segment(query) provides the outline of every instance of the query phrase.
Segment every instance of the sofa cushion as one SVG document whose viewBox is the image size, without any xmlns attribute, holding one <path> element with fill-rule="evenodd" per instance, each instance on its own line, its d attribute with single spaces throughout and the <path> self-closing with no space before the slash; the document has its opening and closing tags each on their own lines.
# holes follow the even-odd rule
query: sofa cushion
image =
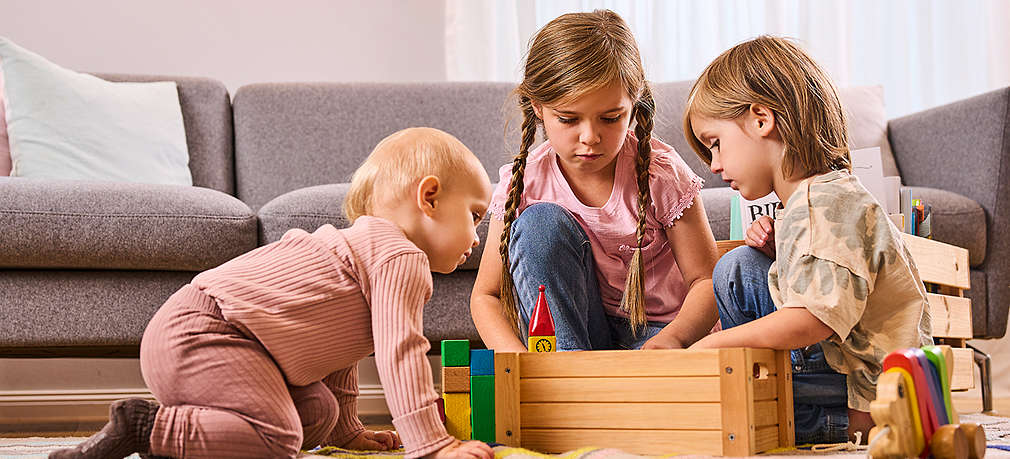
<svg viewBox="0 0 1010 459">
<path fill-rule="evenodd" d="M 0 181 L 0 232 L 5 238 L 0 247 L 0 268 L 57 268 L 120 269 L 198 271 L 208 269 L 256 247 L 256 217 L 249 207 L 235 198 L 216 190 L 187 186 L 43 180 L 2 177 Z"/>
<path fill-rule="evenodd" d="M 310 232 L 327 223 L 339 228 L 349 227 L 350 223 L 343 211 L 343 203 L 349 188 L 349 184 L 332 184 L 304 188 L 286 193 L 270 201 L 259 210 L 260 228 L 259 239 L 261 244 L 267 244 L 279 240 L 288 229 L 299 228 Z M 473 255 L 458 269 L 463 270 L 475 270 L 479 267 L 480 256 L 483 252 L 489 216 L 485 216 L 477 229 L 481 244 L 473 250 Z"/>
<path fill-rule="evenodd" d="M 348 182 L 353 173 L 381 139 L 403 128 L 422 126 L 437 128 L 454 135 L 477 155 L 491 177 L 497 177 L 497 168 L 509 161 L 518 148 L 519 137 L 517 121 L 509 124 L 510 133 L 506 134 L 506 114 L 519 111 L 506 100 L 515 85 L 508 83 L 273 83 L 242 86 L 234 97 L 237 196 L 256 210 L 272 199 L 286 192 L 310 186 Z"/>
<path fill-rule="evenodd" d="M 313 186 L 292 191 L 275 198 L 258 210 L 259 220 L 259 244 L 264 245 L 277 241 L 290 229 L 297 228 L 311 232 L 325 224 L 331 224 L 339 229 L 351 226 L 343 210 L 343 203 L 349 190 L 349 183 Z"/>
</svg>

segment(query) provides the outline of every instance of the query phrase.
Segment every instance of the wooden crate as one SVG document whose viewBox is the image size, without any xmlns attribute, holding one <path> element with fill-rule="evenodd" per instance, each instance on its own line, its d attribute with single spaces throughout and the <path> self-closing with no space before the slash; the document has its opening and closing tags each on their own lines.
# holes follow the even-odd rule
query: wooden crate
<svg viewBox="0 0 1010 459">
<path fill-rule="evenodd" d="M 706 350 L 591 351 L 551 353 L 496 353 L 495 360 L 496 437 L 498 442 L 544 452 L 557 453 L 588 446 L 616 448 L 636 454 L 698 454 L 744 456 L 794 444 L 791 367 L 788 352 L 762 349 L 734 348 L 730 349 Z"/>
<path fill-rule="evenodd" d="M 941 343 L 951 345 L 954 355 L 954 366 L 950 390 L 965 391 L 974 388 L 974 367 L 971 349 L 965 348 L 965 341 L 973 337 L 971 306 L 970 300 L 964 297 L 964 290 L 970 289 L 968 250 L 936 241 L 902 233 L 902 239 L 912 256 L 923 282 L 940 285 L 940 292 L 927 294 L 931 313 L 933 334 Z M 744 244 L 740 239 L 728 241 L 717 241 L 717 249 L 720 257 L 730 250 Z"/>
<path fill-rule="evenodd" d="M 927 294 L 931 312 L 933 336 L 943 343 L 951 345 L 954 356 L 954 362 L 951 380 L 951 391 L 964 391 L 974 388 L 974 374 L 973 351 L 965 347 L 965 341 L 973 337 L 971 307 L 970 299 L 964 297 L 964 290 L 970 289 L 970 276 L 969 255 L 967 249 L 903 233 L 903 241 L 911 254 L 923 282 L 939 285 L 939 293 Z"/>
</svg>

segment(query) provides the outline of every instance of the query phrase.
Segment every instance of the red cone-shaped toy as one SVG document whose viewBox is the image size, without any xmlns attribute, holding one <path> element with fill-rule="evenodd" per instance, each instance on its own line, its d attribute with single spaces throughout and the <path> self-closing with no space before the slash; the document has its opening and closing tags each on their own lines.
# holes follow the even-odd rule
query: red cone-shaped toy
<svg viewBox="0 0 1010 459">
<path fill-rule="evenodd" d="M 553 320 L 545 295 L 545 285 L 539 285 L 539 293 L 536 305 L 530 325 L 529 336 L 555 336 L 555 329 Z"/>
</svg>

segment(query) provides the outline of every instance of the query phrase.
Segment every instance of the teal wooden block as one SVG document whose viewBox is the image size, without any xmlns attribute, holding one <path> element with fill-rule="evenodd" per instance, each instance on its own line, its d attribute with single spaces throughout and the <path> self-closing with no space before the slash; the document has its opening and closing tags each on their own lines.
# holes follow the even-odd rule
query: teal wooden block
<svg viewBox="0 0 1010 459">
<path fill-rule="evenodd" d="M 496 442 L 495 411 L 495 391 L 493 375 L 477 375 L 471 377 L 471 390 L 470 395 L 471 407 L 472 439 L 488 442 Z"/>
<path fill-rule="evenodd" d="M 494 375 L 494 351 L 486 349 L 477 349 L 473 350 L 470 350 L 470 375 Z"/>
<path fill-rule="evenodd" d="M 470 366 L 470 349 L 468 340 L 443 340 L 441 343 L 441 352 L 442 366 L 446 367 L 463 366 Z"/>
</svg>

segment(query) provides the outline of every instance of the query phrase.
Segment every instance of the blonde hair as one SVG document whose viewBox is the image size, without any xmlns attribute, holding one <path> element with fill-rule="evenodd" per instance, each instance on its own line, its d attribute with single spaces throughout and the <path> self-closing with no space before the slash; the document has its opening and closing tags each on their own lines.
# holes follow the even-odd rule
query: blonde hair
<svg viewBox="0 0 1010 459">
<path fill-rule="evenodd" d="M 483 170 L 473 153 L 461 142 L 453 136 L 440 130 L 431 128 L 408 128 L 389 135 L 379 143 L 353 175 L 348 193 L 344 203 L 344 211 L 351 222 L 363 215 L 371 215 L 377 205 L 389 199 L 402 198 L 411 192 L 410 188 L 420 179 L 429 175 L 438 177 L 442 186 L 449 190 L 461 173 L 478 169 Z"/>
<path fill-rule="evenodd" d="M 766 106 L 773 112 L 777 131 L 785 146 L 782 170 L 785 177 L 792 177 L 794 172 L 806 177 L 834 170 L 851 170 L 846 116 L 839 100 L 835 86 L 821 67 L 798 45 L 787 39 L 770 36 L 761 36 L 728 49 L 707 66 L 695 83 L 690 93 L 684 117 L 684 134 L 688 142 L 701 159 L 711 165 L 711 151 L 694 134 L 690 118 L 695 115 L 716 119 L 734 119 L 745 114 L 753 104 Z"/>
<path fill-rule="evenodd" d="M 610 10 L 597 10 L 590 13 L 572 13 L 559 16 L 544 26 L 532 39 L 525 63 L 524 78 L 514 92 L 523 116 L 520 152 L 514 157 L 508 195 L 505 205 L 504 224 L 499 251 L 503 264 L 500 295 L 503 311 L 516 333 L 520 335 L 518 315 L 508 251 L 511 226 L 515 220 L 524 185 L 524 167 L 540 121 L 532 105 L 564 104 L 614 83 L 620 83 L 634 102 L 635 132 L 638 142 L 635 172 L 638 186 L 638 225 L 636 231 L 637 245 L 630 264 L 621 309 L 627 312 L 633 333 L 646 323 L 641 246 L 645 232 L 646 212 L 650 199 L 648 172 L 651 156 L 651 137 L 655 105 L 643 68 L 638 48 L 630 28 L 620 16 Z"/>
</svg>

